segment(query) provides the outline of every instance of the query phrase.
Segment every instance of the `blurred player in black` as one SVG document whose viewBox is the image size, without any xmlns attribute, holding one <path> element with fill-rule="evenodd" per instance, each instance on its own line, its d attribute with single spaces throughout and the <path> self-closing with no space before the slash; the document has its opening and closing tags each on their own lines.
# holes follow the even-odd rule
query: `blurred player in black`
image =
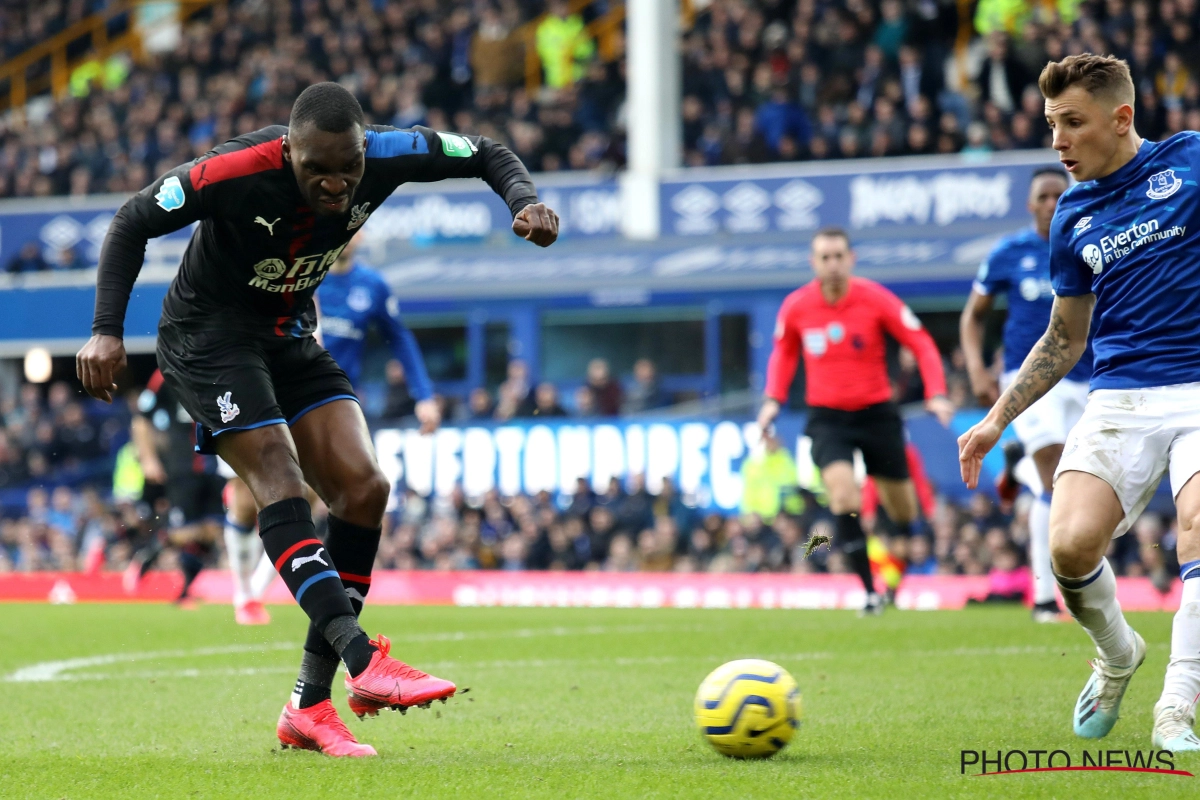
<svg viewBox="0 0 1200 800">
<path fill-rule="evenodd" d="M 165 498 L 169 505 L 164 522 L 147 546 L 135 554 L 125 574 L 125 590 L 134 593 L 141 578 L 155 563 L 165 547 L 175 546 L 184 580 L 177 602 L 186 607 L 190 606 L 189 590 L 221 534 L 224 515 L 222 496 L 224 479 L 216 474 L 215 458 L 196 453 L 196 424 L 164 382 L 161 372 L 156 370 L 138 399 L 137 414 L 132 421 L 132 437 L 146 482 L 143 498 L 153 508 L 161 508 L 160 499 Z"/>
<path fill-rule="evenodd" d="M 93 335 L 76 358 L 79 375 L 90 395 L 111 402 L 114 375 L 125 365 L 122 321 L 149 239 L 199 222 L 163 305 L 156 354 L 166 382 L 197 423 L 199 450 L 219 454 L 247 485 L 256 503 L 263 547 L 310 622 L 299 679 L 276 727 L 281 744 L 346 756 L 375 755 L 373 748 L 356 742 L 328 700 L 339 659 L 346 665 L 350 709 L 359 716 L 445 700 L 457 687 L 390 657 L 387 637 L 370 640 L 356 620 L 369 587 L 390 485 L 377 464 L 366 423 L 347 375 L 313 338 L 313 293 L 354 234 L 402 183 L 480 177 L 508 204 L 517 236 L 546 247 L 558 238 L 558 217 L 539 200 L 527 171 L 511 150 L 488 139 L 417 128 L 404 130 L 366 124 L 355 96 L 335 83 L 311 85 L 295 101 L 288 127 L 274 126 L 239 137 L 165 174 L 123 206 L 108 229 L 99 262 Z M 316 539 L 306 481 L 330 508 L 326 542 Z"/>
</svg>

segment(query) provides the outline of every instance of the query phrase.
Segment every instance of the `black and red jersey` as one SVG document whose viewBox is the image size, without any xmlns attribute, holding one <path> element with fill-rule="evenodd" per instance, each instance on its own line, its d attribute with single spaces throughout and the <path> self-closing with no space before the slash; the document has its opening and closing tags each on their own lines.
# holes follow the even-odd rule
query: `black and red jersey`
<svg viewBox="0 0 1200 800">
<path fill-rule="evenodd" d="M 282 138 L 288 128 L 276 125 L 232 139 L 196 160 L 169 171 L 126 202 L 111 222 L 100 256 L 93 333 L 122 336 L 127 302 L 144 258 L 147 241 L 198 222 L 163 305 L 163 320 L 191 327 L 297 336 L 308 335 L 314 326 L 311 297 L 342 250 L 367 219 L 403 183 L 470 177 L 482 178 L 505 200 L 514 216 L 538 197 L 526 168 L 510 150 L 486 138 L 438 132 L 422 127 L 404 130 L 370 124 L 366 129 L 365 171 L 345 215 L 317 216 L 303 199 L 290 164 L 282 158 Z"/>
</svg>

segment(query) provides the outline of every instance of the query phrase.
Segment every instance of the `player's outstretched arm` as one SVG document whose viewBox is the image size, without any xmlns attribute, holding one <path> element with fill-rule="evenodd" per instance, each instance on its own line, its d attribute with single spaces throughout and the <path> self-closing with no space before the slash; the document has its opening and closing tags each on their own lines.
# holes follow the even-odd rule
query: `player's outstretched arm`
<svg viewBox="0 0 1200 800">
<path fill-rule="evenodd" d="M 408 131 L 373 124 L 367 131 L 367 157 L 377 158 L 398 184 L 411 181 L 426 182 L 455 178 L 481 178 L 504 200 L 513 216 L 514 233 L 542 247 L 550 246 L 558 237 L 559 219 L 556 213 L 538 201 L 536 189 L 523 163 L 509 148 L 486 137 L 435 131 L 418 125 Z"/>
<path fill-rule="evenodd" d="M 981 405 L 989 407 L 995 403 L 999 396 L 999 388 L 997 379 L 986 367 L 983 356 L 984 335 L 986 320 L 994 305 L 992 296 L 972 289 L 960 318 L 960 340 L 966 363 L 971 389 Z"/>
<path fill-rule="evenodd" d="M 1055 299 L 1048 328 L 1026 359 L 1012 383 L 982 420 L 959 438 L 961 476 L 969 489 L 976 488 L 984 457 L 996 443 L 1009 423 L 1047 392 L 1072 369 L 1085 350 L 1095 296 L 1088 294 L 1077 296 L 1062 296 Z"/>
</svg>

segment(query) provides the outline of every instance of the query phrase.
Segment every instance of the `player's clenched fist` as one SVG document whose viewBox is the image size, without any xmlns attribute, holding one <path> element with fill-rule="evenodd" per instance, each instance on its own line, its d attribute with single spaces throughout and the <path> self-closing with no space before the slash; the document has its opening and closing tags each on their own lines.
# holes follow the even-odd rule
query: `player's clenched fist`
<svg viewBox="0 0 1200 800">
<path fill-rule="evenodd" d="M 990 418 L 986 418 L 971 428 L 958 439 L 961 476 L 968 488 L 975 489 L 978 483 L 983 458 L 996 444 L 1003 432 L 1004 427 L 992 422 Z"/>
<path fill-rule="evenodd" d="M 554 211 L 541 202 L 526 206 L 514 218 L 512 228 L 515 234 L 542 247 L 546 247 L 554 243 L 557 239 L 559 227 L 559 217 Z"/>
<path fill-rule="evenodd" d="M 77 355 L 77 375 L 88 394 L 110 404 L 116 389 L 115 377 L 126 367 L 127 362 L 125 349 L 121 338 L 109 335 L 98 334 L 92 336 Z"/>
</svg>

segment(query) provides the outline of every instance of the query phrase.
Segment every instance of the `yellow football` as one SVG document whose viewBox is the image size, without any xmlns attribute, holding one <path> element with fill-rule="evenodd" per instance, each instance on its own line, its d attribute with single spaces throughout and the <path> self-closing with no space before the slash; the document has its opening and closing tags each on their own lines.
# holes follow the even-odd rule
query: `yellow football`
<svg viewBox="0 0 1200 800">
<path fill-rule="evenodd" d="M 790 741 L 801 720 L 801 696 L 796 682 L 786 670 L 770 661 L 755 659 L 744 659 L 729 662 L 717 668 L 701 684 L 695 699 L 695 719 L 700 732 L 719 753 L 734 758 L 765 758 L 774 755 Z"/>
</svg>

